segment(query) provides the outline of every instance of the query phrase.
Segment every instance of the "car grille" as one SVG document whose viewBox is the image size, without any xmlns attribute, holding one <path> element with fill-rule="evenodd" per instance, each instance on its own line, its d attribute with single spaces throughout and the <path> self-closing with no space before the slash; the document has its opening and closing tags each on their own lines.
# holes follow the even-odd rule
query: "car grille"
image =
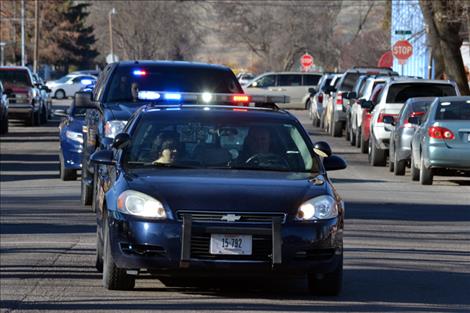
<svg viewBox="0 0 470 313">
<path fill-rule="evenodd" d="M 253 235 L 252 240 L 252 255 L 216 255 L 210 254 L 210 234 L 193 234 L 191 238 L 191 258 L 197 259 L 216 260 L 239 260 L 262 261 L 271 261 L 272 247 L 272 241 L 271 236 L 267 235 Z"/>
<path fill-rule="evenodd" d="M 286 218 L 286 214 L 282 213 L 260 213 L 238 212 L 211 212 L 177 211 L 177 217 L 179 221 L 182 221 L 182 214 L 191 214 L 192 222 L 197 223 L 243 223 L 266 224 L 272 224 L 273 217 L 281 217 L 281 223 L 284 223 Z"/>
</svg>

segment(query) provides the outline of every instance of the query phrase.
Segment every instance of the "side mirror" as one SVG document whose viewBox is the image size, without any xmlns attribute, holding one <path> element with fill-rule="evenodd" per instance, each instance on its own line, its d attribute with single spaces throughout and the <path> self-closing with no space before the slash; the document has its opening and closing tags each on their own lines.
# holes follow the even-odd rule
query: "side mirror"
<svg viewBox="0 0 470 313">
<path fill-rule="evenodd" d="M 43 89 L 45 91 L 47 92 L 45 93 L 50 93 L 52 90 L 46 86 L 44 85 L 40 88 Z"/>
<path fill-rule="evenodd" d="M 370 111 L 372 110 L 374 106 L 373 102 L 369 100 L 366 100 L 362 102 L 361 107 L 362 108 L 367 110 Z"/>
<path fill-rule="evenodd" d="M 328 157 L 323 159 L 323 164 L 327 172 L 328 171 L 347 169 L 347 163 L 341 157 L 334 155 L 332 155 Z"/>
<path fill-rule="evenodd" d="M 421 123 L 421 117 L 419 116 L 413 116 L 408 118 L 408 123 L 418 125 L 422 124 Z"/>
<path fill-rule="evenodd" d="M 308 92 L 312 95 L 316 93 L 317 92 L 316 89 L 311 87 L 312 88 L 308 88 Z"/>
<path fill-rule="evenodd" d="M 66 117 L 69 115 L 64 111 L 66 110 L 57 109 L 59 110 L 54 110 L 53 113 L 53 115 L 61 117 Z"/>
<path fill-rule="evenodd" d="M 320 141 L 315 143 L 313 149 L 316 154 L 321 157 L 326 158 L 331 156 L 332 152 L 330 147 L 328 143 L 323 141 Z"/>
<path fill-rule="evenodd" d="M 92 98 L 92 93 L 90 92 L 84 91 L 80 91 L 75 93 L 74 98 L 75 106 L 82 108 L 93 109 L 98 109 L 96 105 L 93 103 Z"/>
<path fill-rule="evenodd" d="M 357 93 L 353 91 L 349 92 L 347 92 L 343 97 L 347 99 L 356 99 L 357 97 Z"/>
<path fill-rule="evenodd" d="M 106 165 L 115 165 L 115 159 L 114 161 L 113 151 L 109 150 L 101 150 L 93 153 L 90 157 L 90 162 L 97 164 Z"/>
<path fill-rule="evenodd" d="M 116 135 L 112 144 L 112 147 L 116 149 L 123 149 L 130 144 L 131 139 L 130 138 L 129 134 L 125 133 L 120 133 Z"/>
</svg>

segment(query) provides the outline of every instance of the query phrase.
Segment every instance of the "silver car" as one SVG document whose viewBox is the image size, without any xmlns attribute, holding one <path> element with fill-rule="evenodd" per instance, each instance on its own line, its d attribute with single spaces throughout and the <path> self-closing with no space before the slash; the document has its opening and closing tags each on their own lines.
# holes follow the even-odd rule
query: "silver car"
<svg viewBox="0 0 470 313">
<path fill-rule="evenodd" d="M 419 180 L 422 185 L 432 185 L 434 175 L 464 175 L 470 178 L 470 96 L 456 96 L 454 97 L 444 97 L 436 98 L 427 112 L 423 122 L 416 131 L 413 137 L 411 147 L 412 151 L 411 160 L 411 164 L 412 180 Z"/>
<path fill-rule="evenodd" d="M 78 91 L 88 85 L 90 85 L 96 82 L 96 77 L 91 75 L 69 74 L 57 80 L 53 81 L 49 81 L 46 83 L 47 87 L 51 90 L 51 94 L 58 99 L 63 99 L 68 97 L 72 97 Z"/>
<path fill-rule="evenodd" d="M 436 98 L 432 97 L 422 97 L 420 98 L 411 98 L 406 101 L 398 116 L 396 124 L 393 117 L 389 116 L 384 117 L 385 129 L 391 131 L 390 135 L 389 154 L 389 170 L 396 175 L 405 175 L 406 167 L 409 163 L 411 156 L 411 140 L 419 124 L 412 123 L 415 117 L 423 117 L 432 102 Z"/>
<path fill-rule="evenodd" d="M 306 109 L 310 94 L 309 89 L 313 88 L 317 88 L 318 83 L 323 74 L 319 73 L 288 72 L 272 72 L 268 73 L 265 73 L 255 78 L 247 85 L 242 87 L 245 93 L 249 95 L 260 95 L 283 96 L 289 96 L 289 103 L 278 103 L 277 105 L 283 108 Z"/>
</svg>

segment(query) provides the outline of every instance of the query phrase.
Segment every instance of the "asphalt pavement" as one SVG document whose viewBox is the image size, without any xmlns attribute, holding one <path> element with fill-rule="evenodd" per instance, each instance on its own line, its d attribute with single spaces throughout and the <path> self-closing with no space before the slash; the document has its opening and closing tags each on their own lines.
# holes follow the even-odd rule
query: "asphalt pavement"
<svg viewBox="0 0 470 313">
<path fill-rule="evenodd" d="M 410 180 L 409 171 L 405 177 L 394 176 L 385 168 L 369 167 L 367 157 L 341 138 L 332 138 L 313 128 L 305 111 L 294 111 L 314 139 L 328 141 L 334 152 L 345 158 L 349 165 L 347 169 L 329 173 L 346 204 L 344 282 L 342 295 L 335 297 L 314 297 L 308 294 L 305 280 L 227 282 L 224 289 L 167 288 L 156 279 L 138 279 L 135 291 L 107 291 L 101 285 L 101 275 L 94 269 L 95 239 L 95 218 L 90 208 L 80 206 L 80 181 L 64 182 L 59 179 L 58 140 L 58 117 L 39 127 L 26 127 L 18 120 L 10 124 L 10 133 L 0 138 L 0 306 L 1 312 L 65 311 L 194 312 L 418 312 L 470 312 L 470 178 L 437 177 L 433 186 L 422 186 Z M 69 101 L 55 101 L 54 108 L 65 108 Z"/>
</svg>

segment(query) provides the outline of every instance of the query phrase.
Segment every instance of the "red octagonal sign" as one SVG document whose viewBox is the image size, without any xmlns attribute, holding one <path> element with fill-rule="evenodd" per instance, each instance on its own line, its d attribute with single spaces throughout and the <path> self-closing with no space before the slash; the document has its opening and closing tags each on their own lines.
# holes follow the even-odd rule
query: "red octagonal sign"
<svg viewBox="0 0 470 313">
<path fill-rule="evenodd" d="M 300 62 L 303 68 L 307 68 L 313 65 L 313 58 L 310 54 L 306 53 L 301 56 Z"/>
<path fill-rule="evenodd" d="M 393 45 L 392 50 L 393 56 L 397 58 L 399 63 L 400 64 L 404 64 L 408 58 L 412 56 L 413 52 L 413 46 L 406 40 L 399 40 Z"/>
</svg>

